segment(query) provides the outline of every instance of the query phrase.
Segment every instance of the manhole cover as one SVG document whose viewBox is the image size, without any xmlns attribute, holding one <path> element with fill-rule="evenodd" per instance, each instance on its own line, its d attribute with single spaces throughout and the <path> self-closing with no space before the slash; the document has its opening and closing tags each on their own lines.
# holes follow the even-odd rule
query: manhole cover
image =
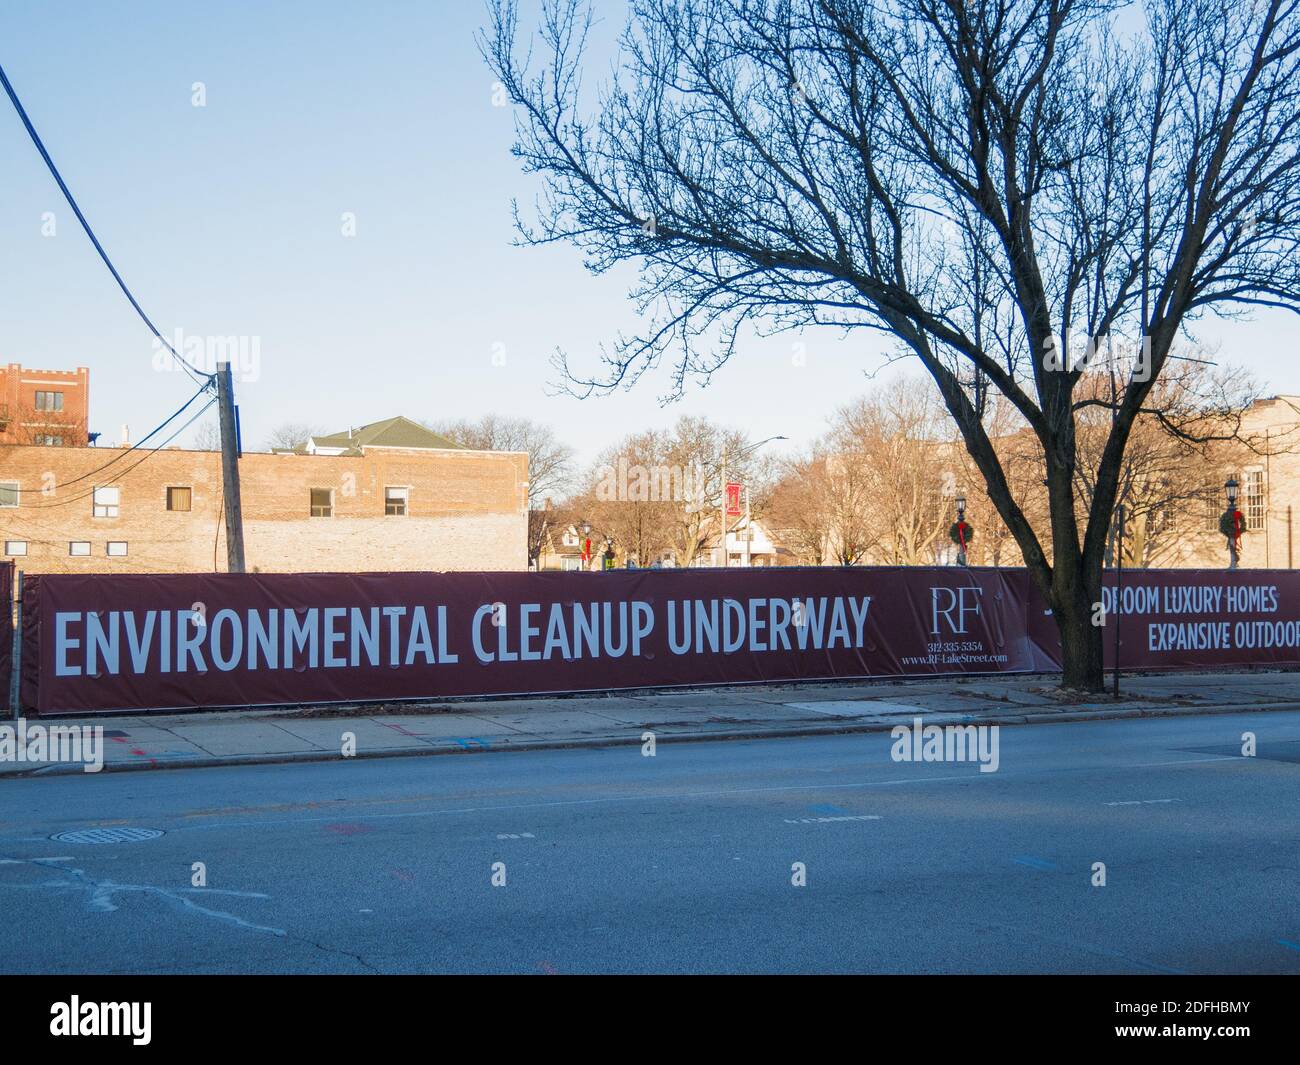
<svg viewBox="0 0 1300 1065">
<path fill-rule="evenodd" d="M 111 827 L 69 831 L 53 835 L 51 839 L 60 842 L 76 844 L 104 844 L 137 842 L 157 838 L 164 834 L 161 830 L 129 827 Z"/>
</svg>

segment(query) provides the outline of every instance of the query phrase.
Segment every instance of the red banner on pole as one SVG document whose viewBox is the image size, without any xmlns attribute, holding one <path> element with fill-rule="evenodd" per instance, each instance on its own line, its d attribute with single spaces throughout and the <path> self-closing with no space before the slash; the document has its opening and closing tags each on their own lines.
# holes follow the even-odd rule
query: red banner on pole
<svg viewBox="0 0 1300 1065">
<path fill-rule="evenodd" d="M 730 481 L 726 486 L 726 515 L 731 516 L 738 516 L 743 513 L 742 500 L 742 484 Z"/>
</svg>

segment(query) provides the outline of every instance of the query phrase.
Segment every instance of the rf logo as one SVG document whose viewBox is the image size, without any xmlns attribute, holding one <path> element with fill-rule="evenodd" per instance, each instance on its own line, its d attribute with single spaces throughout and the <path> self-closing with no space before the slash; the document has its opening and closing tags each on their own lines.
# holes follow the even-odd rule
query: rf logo
<svg viewBox="0 0 1300 1065">
<path fill-rule="evenodd" d="M 940 636 L 940 617 L 945 620 L 950 634 L 967 634 L 967 616 L 978 616 L 980 612 L 980 597 L 983 589 L 975 587 L 950 588 L 946 587 L 932 587 L 932 624 L 931 635 Z"/>
</svg>

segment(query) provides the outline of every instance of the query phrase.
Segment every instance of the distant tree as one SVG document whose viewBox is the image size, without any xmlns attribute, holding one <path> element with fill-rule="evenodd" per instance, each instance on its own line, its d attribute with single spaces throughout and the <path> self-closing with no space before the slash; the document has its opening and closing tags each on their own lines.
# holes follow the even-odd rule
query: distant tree
<svg viewBox="0 0 1300 1065">
<path fill-rule="evenodd" d="M 839 465 L 852 467 L 858 488 L 853 497 L 861 510 L 858 550 L 879 564 L 892 565 L 934 564 L 936 548 L 946 543 L 956 479 L 940 459 L 945 451 L 951 451 L 952 435 L 933 387 L 919 378 L 901 378 L 842 407 L 834 417 L 826 443 Z"/>
<path fill-rule="evenodd" d="M 529 499 L 531 507 L 537 508 L 546 497 L 561 498 L 571 489 L 574 455 L 573 448 L 562 442 L 551 427 L 523 418 L 488 414 L 472 420 L 447 420 L 425 423 L 428 427 L 462 445 L 471 449 L 527 452 L 529 457 Z"/>
<path fill-rule="evenodd" d="M 804 454 L 788 460 L 770 492 L 765 510 L 765 519 L 775 536 L 793 555 L 797 564 L 819 566 L 828 561 L 834 550 L 833 545 L 854 538 L 837 536 L 832 487 L 825 452 L 815 447 Z"/>
<path fill-rule="evenodd" d="M 604 540 L 610 540 L 620 562 L 630 557 L 646 566 L 673 548 L 682 504 L 674 499 L 670 479 L 666 476 L 668 443 L 667 434 L 657 431 L 646 431 L 630 435 L 602 452 L 586 476 L 582 489 L 568 500 L 568 508 L 581 520 L 591 523 L 593 547 L 598 554 Z"/>
<path fill-rule="evenodd" d="M 0 407 L 0 429 L 11 443 L 27 445 L 65 446 L 87 446 L 89 434 L 69 415 L 57 411 L 38 410 L 33 404 L 21 404 L 13 407 L 6 406 Z M 59 441 L 59 445 L 50 444 L 51 439 Z"/>
<path fill-rule="evenodd" d="M 772 462 L 757 455 L 746 435 L 697 416 L 683 416 L 667 431 L 652 430 L 631 434 L 603 451 L 586 474 L 580 491 L 568 500 L 568 508 L 608 532 L 617 531 L 618 537 L 640 561 L 649 563 L 671 552 L 676 567 L 692 567 L 708 549 L 720 543 L 724 480 L 740 484 L 750 492 L 754 515 L 761 513 L 771 484 Z"/>
<path fill-rule="evenodd" d="M 1224 476 L 1247 462 L 1257 446 L 1243 429 L 1243 417 L 1259 391 L 1252 379 L 1240 370 L 1211 370 L 1202 362 L 1180 361 L 1164 375 L 1154 391 L 1152 407 L 1160 414 L 1144 413 L 1136 420 L 1120 468 L 1117 503 L 1124 506 L 1124 565 L 1129 566 L 1169 566 L 1184 562 L 1207 532 L 1205 514 L 1207 472 L 1213 481 L 1210 503 L 1221 510 Z M 1079 462 L 1077 484 L 1081 510 L 1085 510 L 1096 489 L 1094 473 L 1108 433 L 1110 416 L 1103 406 L 1080 412 L 1078 435 Z M 1112 524 L 1106 547 L 1107 564 L 1113 564 L 1117 553 L 1118 522 Z M 1093 380 L 1080 389 L 1081 395 L 1105 393 L 1106 382 Z"/>
<path fill-rule="evenodd" d="M 216 415 L 214 412 L 207 419 L 200 422 L 191 438 L 191 449 L 205 451 L 219 451 L 221 447 L 220 430 Z"/>
<path fill-rule="evenodd" d="M 595 376 L 559 363 L 574 393 L 588 395 L 630 384 L 669 355 L 675 395 L 689 378 L 707 378 L 734 353 L 743 328 L 831 327 L 883 331 L 929 372 L 1003 523 L 1010 532 L 1062 635 L 1064 686 L 1098 691 L 1103 685 L 1102 630 L 1092 622 L 1127 447 L 1141 415 L 1159 415 L 1157 383 L 1197 318 L 1245 313 L 1258 306 L 1300 310 L 1300 14 L 1295 0 L 1149 0 L 1141 5 L 1091 0 L 635 0 L 608 85 L 592 89 L 582 69 L 593 8 L 576 0 L 545 0 L 539 38 L 519 49 L 515 0 L 493 0 L 482 50 L 517 110 L 517 158 L 546 181 L 537 223 L 520 225 L 526 243 L 570 242 L 598 272 L 639 265 L 638 302 L 653 314 L 643 334 L 612 346 Z M 1047 509 L 1045 525 L 1023 510 L 984 419 L 993 391 L 1014 405 L 1042 459 Z M 1085 510 L 1078 495 L 1079 417 L 1089 407 L 1109 415 Z M 1106 396 L 1081 394 L 1083 338 L 1119 340 Z"/>
<path fill-rule="evenodd" d="M 271 430 L 266 439 L 266 450 L 282 449 L 287 450 L 293 450 L 305 445 L 312 436 L 319 435 L 322 431 L 319 427 L 305 423 L 288 422 L 280 425 Z"/>
</svg>

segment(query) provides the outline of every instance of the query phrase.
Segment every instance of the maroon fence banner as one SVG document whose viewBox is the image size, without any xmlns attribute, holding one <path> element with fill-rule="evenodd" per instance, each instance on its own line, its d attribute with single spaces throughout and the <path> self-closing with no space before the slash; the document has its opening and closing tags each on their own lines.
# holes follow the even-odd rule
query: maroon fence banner
<svg viewBox="0 0 1300 1065">
<path fill-rule="evenodd" d="M 1107 571 L 1103 589 L 1107 631 L 1106 645 L 1107 665 L 1113 665 L 1115 626 L 1120 630 L 1120 669 L 1208 669 L 1239 666 L 1284 667 L 1300 665 L 1300 572 L 1288 570 L 1139 570 L 1124 571 L 1117 603 L 1115 573 Z"/>
<path fill-rule="evenodd" d="M 1025 570 L 849 567 L 712 570 L 648 570 L 595 573 L 437 573 L 241 575 L 46 575 L 24 580 L 23 703 L 37 714 L 411 699 L 884 676 L 1051 671 L 1060 667 L 1060 642 L 1053 619 Z M 1290 571 L 1126 571 L 1115 611 L 1114 574 L 1108 572 L 1099 617 L 1110 665 L 1118 625 L 1122 668 L 1141 670 L 1300 665 L 1300 574 Z"/>
<path fill-rule="evenodd" d="M 12 562 L 0 561 L 0 604 L 4 604 L 0 612 L 0 694 L 0 717 L 8 716 L 12 670 L 13 610 L 13 589 L 14 567 Z"/>
<path fill-rule="evenodd" d="M 887 675 L 1017 671 L 1050 668 L 1027 639 L 1027 581 L 1023 572 L 949 567 L 925 569 L 811 568 L 724 570 L 648 570 L 593 573 L 455 573 L 239 575 L 46 575 L 32 582 L 24 598 L 30 655 L 24 658 L 24 700 L 40 714 L 128 709 L 213 707 L 555 692 Z"/>
</svg>

